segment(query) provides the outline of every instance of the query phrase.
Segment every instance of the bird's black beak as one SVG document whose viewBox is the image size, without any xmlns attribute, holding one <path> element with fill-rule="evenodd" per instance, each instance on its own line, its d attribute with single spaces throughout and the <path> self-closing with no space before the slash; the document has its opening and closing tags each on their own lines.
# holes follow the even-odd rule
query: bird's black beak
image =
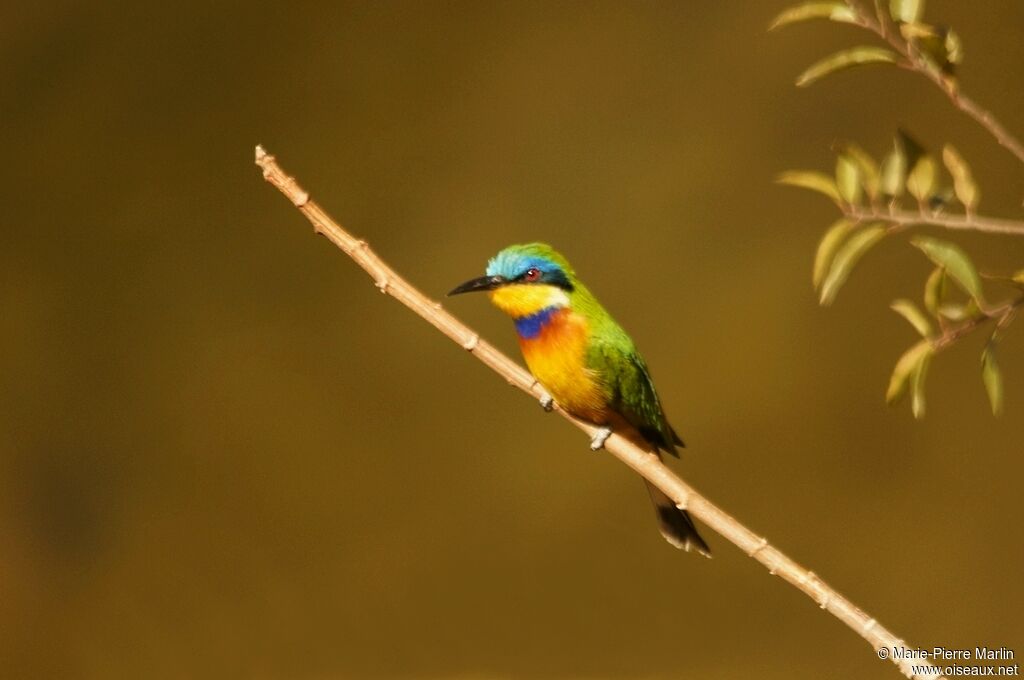
<svg viewBox="0 0 1024 680">
<path fill-rule="evenodd" d="M 496 276 L 486 276 L 477 278 L 464 282 L 450 291 L 447 295 L 450 296 L 466 293 L 492 290 L 501 286 L 508 282 L 504 276 L 494 275 Z"/>
</svg>

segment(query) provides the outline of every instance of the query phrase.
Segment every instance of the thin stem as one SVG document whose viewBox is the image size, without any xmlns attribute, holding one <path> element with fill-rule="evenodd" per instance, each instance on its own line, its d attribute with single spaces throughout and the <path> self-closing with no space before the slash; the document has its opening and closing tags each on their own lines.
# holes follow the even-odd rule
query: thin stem
<svg viewBox="0 0 1024 680">
<path fill-rule="evenodd" d="M 991 321 L 996 321 L 997 332 L 1005 328 L 1012 321 L 1018 310 L 1024 303 L 1024 294 L 1015 299 L 991 310 L 979 314 L 959 324 L 944 329 L 942 335 L 932 341 L 932 347 L 936 353 L 949 347 L 973 332 L 981 326 Z"/>
<path fill-rule="evenodd" d="M 916 225 L 929 225 L 953 230 L 974 231 L 997 234 L 1024 236 L 1024 222 L 1015 220 L 980 216 L 973 214 L 952 214 L 932 213 L 922 210 L 917 211 L 897 210 L 884 210 L 877 208 L 864 208 L 853 206 L 841 206 L 845 216 L 856 223 L 882 221 L 904 228 Z"/>
<path fill-rule="evenodd" d="M 681 509 L 686 509 L 709 527 L 766 567 L 770 574 L 777 575 L 807 595 L 819 606 L 847 625 L 877 650 L 886 649 L 887 655 L 907 677 L 942 678 L 938 668 L 923 661 L 898 658 L 893 649 L 904 650 L 908 645 L 814 574 L 794 561 L 718 507 L 677 476 L 654 455 L 634 445 L 621 436 L 613 434 L 605 443 L 605 449 L 671 497 Z M 264 178 L 282 192 L 311 222 L 316 233 L 324 235 L 367 272 L 381 291 L 395 298 L 500 375 L 510 384 L 539 400 L 547 396 L 542 387 L 526 370 L 500 352 L 435 302 L 420 293 L 380 259 L 365 242 L 351 235 L 329 217 L 294 180 L 279 167 L 274 158 L 258 146 L 256 150 L 256 164 L 262 168 Z M 596 426 L 576 418 L 556 406 L 554 410 L 592 438 L 598 430 Z M 923 671 L 918 676 L 913 673 L 914 665 Z"/>
<path fill-rule="evenodd" d="M 896 26 L 888 25 L 882 13 L 876 18 L 856 0 L 851 0 L 849 4 L 858 15 L 858 24 L 874 32 L 891 45 L 906 61 L 900 65 L 923 75 L 933 82 L 950 100 L 954 105 L 977 122 L 991 134 L 999 144 L 1010 151 L 1019 161 L 1024 162 L 1024 145 L 997 119 L 989 112 L 960 91 L 956 81 L 947 78 L 931 63 L 914 49 L 910 42 L 903 38 Z"/>
<path fill-rule="evenodd" d="M 882 38 L 886 37 L 886 25 L 884 22 L 885 11 L 882 4 L 881 0 L 874 0 L 875 13 L 880 28 L 882 32 Z"/>
</svg>

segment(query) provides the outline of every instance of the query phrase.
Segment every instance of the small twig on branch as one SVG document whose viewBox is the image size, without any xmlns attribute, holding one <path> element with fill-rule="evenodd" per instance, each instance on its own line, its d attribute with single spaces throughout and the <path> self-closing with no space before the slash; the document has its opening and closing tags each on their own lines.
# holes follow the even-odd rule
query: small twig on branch
<svg viewBox="0 0 1024 680">
<path fill-rule="evenodd" d="M 680 506 L 778 576 L 807 595 L 821 608 L 832 614 L 868 642 L 875 650 L 886 649 L 889 657 L 907 677 L 942 678 L 938 668 L 923 661 L 897 657 L 892 651 L 906 649 L 908 645 L 810 571 L 798 564 L 701 495 L 676 475 L 654 455 L 639 448 L 620 436 L 613 434 L 605 443 L 606 450 L 671 497 Z M 528 372 L 484 340 L 476 333 L 408 283 L 378 257 L 363 240 L 357 239 L 332 220 L 262 147 L 256 146 L 256 164 L 262 169 L 264 178 L 282 192 L 311 222 L 316 233 L 324 235 L 367 272 L 381 291 L 395 298 L 519 389 L 539 400 L 547 397 L 542 387 Z M 592 438 L 598 430 L 596 426 L 576 418 L 555 406 L 554 410 Z M 912 663 L 923 671 L 915 677 Z"/>
<path fill-rule="evenodd" d="M 979 216 L 972 214 L 960 215 L 925 211 L 887 210 L 844 205 L 841 207 L 845 216 L 855 223 L 870 222 L 885 222 L 902 227 L 908 227 L 916 225 L 930 225 L 953 230 L 974 231 L 997 234 L 1024 236 L 1024 221 Z"/>
<path fill-rule="evenodd" d="M 858 15 L 858 24 L 875 33 L 891 45 L 905 60 L 901 65 L 910 70 L 918 72 L 933 82 L 950 100 L 959 109 L 972 118 L 989 132 L 999 144 L 1010 151 L 1019 161 L 1024 162 L 1024 145 L 998 120 L 988 111 L 961 92 L 955 81 L 947 80 L 939 70 L 916 50 L 887 19 L 876 2 L 877 17 L 857 0 L 848 2 Z"/>
<path fill-rule="evenodd" d="M 932 348 L 937 353 L 949 347 L 974 331 L 979 327 L 991 321 L 996 321 L 996 329 L 1002 329 L 1010 324 L 1020 308 L 1024 303 L 1024 294 L 1017 298 L 988 311 L 984 311 L 958 324 L 945 329 L 943 333 L 932 341 Z"/>
</svg>

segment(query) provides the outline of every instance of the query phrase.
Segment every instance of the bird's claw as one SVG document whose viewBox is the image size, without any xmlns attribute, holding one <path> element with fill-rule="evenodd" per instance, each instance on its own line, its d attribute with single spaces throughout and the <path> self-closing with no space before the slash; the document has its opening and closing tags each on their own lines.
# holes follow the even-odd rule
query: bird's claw
<svg viewBox="0 0 1024 680">
<path fill-rule="evenodd" d="M 554 405 L 554 401 L 552 397 L 548 394 L 544 394 L 539 400 L 540 404 L 542 408 L 545 412 L 552 412 Z"/>
<path fill-rule="evenodd" d="M 604 448 L 605 443 L 612 433 L 611 427 L 602 427 L 596 431 L 591 440 L 590 447 L 591 451 L 597 451 Z"/>
</svg>

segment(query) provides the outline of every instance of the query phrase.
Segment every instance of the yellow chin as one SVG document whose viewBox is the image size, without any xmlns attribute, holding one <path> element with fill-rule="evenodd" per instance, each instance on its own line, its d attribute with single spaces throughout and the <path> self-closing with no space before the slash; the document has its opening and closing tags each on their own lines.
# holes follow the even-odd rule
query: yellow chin
<svg viewBox="0 0 1024 680">
<path fill-rule="evenodd" d="M 569 298 L 564 290 L 556 286 L 532 284 L 512 284 L 497 288 L 489 293 L 492 302 L 501 310 L 514 318 L 529 316 L 549 307 L 563 307 L 569 305 Z"/>
</svg>

